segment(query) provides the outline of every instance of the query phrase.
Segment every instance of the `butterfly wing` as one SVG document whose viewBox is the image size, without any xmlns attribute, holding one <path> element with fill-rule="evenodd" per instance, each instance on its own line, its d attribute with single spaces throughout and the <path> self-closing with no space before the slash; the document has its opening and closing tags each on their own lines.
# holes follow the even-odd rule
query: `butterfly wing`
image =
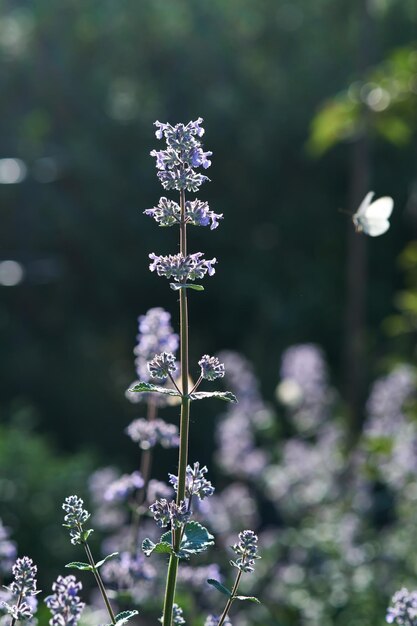
<svg viewBox="0 0 417 626">
<path fill-rule="evenodd" d="M 390 225 L 387 219 L 374 218 L 370 218 L 363 216 L 361 220 L 361 225 L 365 233 L 371 237 L 375 237 L 384 234 L 388 230 Z"/>
<path fill-rule="evenodd" d="M 393 200 L 390 196 L 385 196 L 380 198 L 365 208 L 363 212 L 364 217 L 369 220 L 387 220 L 390 216 L 392 212 L 393 208 Z"/>
<path fill-rule="evenodd" d="M 374 195 L 374 191 L 370 191 L 365 197 L 361 203 L 356 213 L 355 214 L 356 217 L 359 217 L 364 214 L 370 204 L 372 199 Z"/>
</svg>

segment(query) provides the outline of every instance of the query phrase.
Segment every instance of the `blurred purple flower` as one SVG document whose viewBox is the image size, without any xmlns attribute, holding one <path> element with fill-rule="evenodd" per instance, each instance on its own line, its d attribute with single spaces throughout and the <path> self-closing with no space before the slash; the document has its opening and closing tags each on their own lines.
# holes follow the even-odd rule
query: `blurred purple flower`
<svg viewBox="0 0 417 626">
<path fill-rule="evenodd" d="M 314 429 L 326 420 L 333 393 L 329 390 L 327 368 L 322 350 L 314 344 L 299 344 L 286 349 L 282 357 L 280 372 L 281 380 L 276 389 L 276 395 L 280 402 L 286 406 L 296 428 L 303 432 Z"/>
</svg>

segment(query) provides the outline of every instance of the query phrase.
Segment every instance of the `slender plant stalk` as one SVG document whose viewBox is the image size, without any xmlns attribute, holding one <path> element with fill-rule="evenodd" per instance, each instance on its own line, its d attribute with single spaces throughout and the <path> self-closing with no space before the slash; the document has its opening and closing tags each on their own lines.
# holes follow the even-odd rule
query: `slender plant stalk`
<svg viewBox="0 0 417 626">
<path fill-rule="evenodd" d="M 234 600 L 234 596 L 236 595 L 242 574 L 242 570 L 239 570 L 234 584 L 232 590 L 231 595 L 227 602 L 224 610 L 219 621 L 218 626 L 222 626 L 227 616 L 231 606 Z"/>
<path fill-rule="evenodd" d="M 116 624 L 115 616 L 108 598 L 107 593 L 98 570 L 95 565 L 95 563 L 90 549 L 87 542 L 83 542 L 84 547 L 95 578 L 108 612 L 111 620 L 112 624 Z"/>
<path fill-rule="evenodd" d="M 180 348 L 182 393 L 180 427 L 180 437 L 178 471 L 177 505 L 185 499 L 186 473 L 188 457 L 189 420 L 190 414 L 190 401 L 188 395 L 189 366 L 188 351 L 188 320 L 187 289 L 180 289 Z M 171 554 L 168 569 L 163 614 L 163 626 L 171 626 L 179 559 L 175 554 Z M 184 258 L 187 254 L 186 220 L 185 215 L 185 192 L 181 189 L 180 196 L 181 219 L 180 224 L 180 251 Z M 182 537 L 181 529 L 172 530 L 173 550 L 178 553 Z"/>
</svg>

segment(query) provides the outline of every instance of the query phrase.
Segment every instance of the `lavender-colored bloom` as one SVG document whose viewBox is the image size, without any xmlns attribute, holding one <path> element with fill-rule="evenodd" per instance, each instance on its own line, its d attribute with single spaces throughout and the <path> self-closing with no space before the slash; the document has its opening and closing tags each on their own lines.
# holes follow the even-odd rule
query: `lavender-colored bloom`
<svg viewBox="0 0 417 626">
<path fill-rule="evenodd" d="M 140 581 L 150 581 L 154 579 L 156 575 L 153 565 L 140 553 L 133 555 L 128 551 L 123 551 L 118 555 L 117 559 L 113 559 L 104 564 L 101 570 L 103 578 L 106 582 L 115 585 L 118 590 L 129 590 Z"/>
<path fill-rule="evenodd" d="M 174 501 L 169 502 L 169 504 L 165 498 L 155 502 L 149 507 L 153 514 L 155 521 L 159 527 L 166 527 L 170 523 L 173 528 L 178 528 L 184 525 L 189 519 L 192 513 L 188 510 L 187 503 L 182 500 L 178 506 Z"/>
<path fill-rule="evenodd" d="M 10 540 L 10 533 L 9 529 L 4 526 L 0 518 L 0 576 L 3 575 L 9 574 L 12 568 L 12 566 L 16 558 L 16 553 L 17 551 L 15 542 Z"/>
<path fill-rule="evenodd" d="M 392 599 L 392 605 L 387 610 L 386 621 L 390 624 L 394 623 L 400 626 L 417 626 L 417 591 L 413 591 L 409 592 L 407 588 L 403 588 L 395 593 Z"/>
<path fill-rule="evenodd" d="M 178 203 L 165 197 L 161 197 L 157 206 L 144 211 L 145 215 L 152 217 L 162 226 L 171 226 L 180 223 L 181 213 L 180 207 Z"/>
<path fill-rule="evenodd" d="M 191 121 L 187 125 L 178 124 L 174 127 L 169 124 L 158 122 L 154 122 L 157 127 L 156 136 L 159 140 L 164 136 L 167 144 L 166 150 L 152 150 L 150 155 L 156 157 L 156 166 L 158 170 L 158 177 L 165 189 L 197 191 L 200 185 L 209 178 L 197 173 L 193 169 L 202 166 L 205 170 L 210 166 L 211 162 L 208 157 L 212 155 L 210 151 L 204 152 L 198 139 L 204 134 L 204 130 L 201 126 L 202 118 L 199 118 L 195 121 Z"/>
<path fill-rule="evenodd" d="M 239 398 L 239 413 L 244 412 L 251 416 L 251 420 L 254 420 L 257 424 L 265 421 L 267 411 L 259 390 L 259 383 L 250 362 L 242 355 L 233 351 L 226 350 L 221 352 L 217 355 L 220 361 L 224 363 L 225 367 L 225 376 L 227 387 Z"/>
<path fill-rule="evenodd" d="M 223 219 L 223 214 L 217 214 L 209 209 L 208 203 L 197 199 L 193 201 L 186 201 L 185 206 L 185 219 L 187 224 L 198 226 L 210 226 L 211 231 L 219 226 L 219 220 Z M 157 206 L 143 212 L 148 216 L 153 217 L 160 226 L 167 227 L 181 223 L 181 210 L 178 203 L 165 197 L 161 197 Z"/>
<path fill-rule="evenodd" d="M 32 608 L 27 602 L 23 601 L 19 603 L 14 604 L 10 604 L 4 601 L 0 601 L 0 607 L 8 613 L 14 620 L 21 621 L 26 621 L 32 619 L 34 615 Z"/>
<path fill-rule="evenodd" d="M 235 561 L 231 561 L 231 564 L 243 572 L 253 572 L 255 559 L 261 558 L 257 554 L 258 546 L 257 548 L 258 537 L 252 530 L 245 530 L 239 533 L 239 543 L 234 544 L 232 548 L 238 557 Z"/>
<path fill-rule="evenodd" d="M 151 271 L 156 271 L 159 276 L 164 276 L 177 282 L 185 282 L 203 278 L 207 272 L 210 277 L 215 273 L 214 265 L 217 261 L 216 258 L 209 260 L 202 258 L 204 253 L 199 252 L 185 256 L 180 253 L 176 255 L 160 256 L 153 253 L 148 255 L 152 262 L 149 267 Z"/>
<path fill-rule="evenodd" d="M 209 209 L 208 203 L 197 199 L 193 201 L 187 201 L 185 205 L 186 223 L 198 226 L 208 226 L 210 223 L 210 230 L 217 228 L 219 224 L 219 220 L 223 219 L 223 214 L 217 214 Z"/>
<path fill-rule="evenodd" d="M 315 442 L 306 441 L 299 438 L 288 439 L 283 445 L 281 453 L 281 462 L 277 465 L 271 464 L 266 468 L 262 477 L 264 482 L 266 493 L 274 503 L 278 506 L 280 511 L 299 516 L 302 509 L 322 504 L 338 496 L 338 479 L 344 465 L 344 459 L 342 451 L 345 444 L 343 437 L 343 432 L 335 423 L 322 428 Z"/>
<path fill-rule="evenodd" d="M 134 442 L 138 443 L 141 450 L 147 450 L 158 444 L 165 448 L 169 448 L 178 447 L 179 443 L 179 438 L 177 425 L 170 424 L 159 418 L 150 421 L 143 418 L 137 418 L 126 428 L 126 432 Z"/>
<path fill-rule="evenodd" d="M 397 489 L 402 488 L 409 477 L 415 477 L 417 473 L 417 426 L 413 420 L 408 419 L 404 411 L 404 405 L 414 396 L 416 376 L 414 371 L 409 365 L 399 365 L 390 374 L 377 380 L 373 385 L 367 405 L 368 416 L 364 426 L 364 435 L 366 444 L 376 447 L 378 452 L 373 455 L 372 462 L 376 463 L 384 480 Z"/>
<path fill-rule="evenodd" d="M 221 616 L 220 615 L 216 615 L 210 614 L 206 619 L 204 625 L 205 626 L 218 626 L 219 622 L 220 622 Z M 227 615 L 223 623 L 224 625 L 225 626 L 232 626 L 232 622 L 230 620 L 228 616 Z"/>
<path fill-rule="evenodd" d="M 82 588 L 81 582 L 77 582 L 75 576 L 71 575 L 66 577 L 58 576 L 57 580 L 53 583 L 52 588 L 53 594 L 45 598 L 45 603 L 52 613 L 52 617 L 49 622 L 50 626 L 76 626 L 79 620 L 82 611 L 85 605 L 80 599 L 79 594 Z"/>
<path fill-rule="evenodd" d="M 214 532 L 222 536 L 229 535 L 235 535 L 236 531 L 243 527 L 255 527 L 259 524 L 259 520 L 257 508 L 253 495 L 246 485 L 238 482 L 233 482 L 222 491 L 220 495 L 216 495 L 203 501 L 199 507 L 204 519 Z"/>
<path fill-rule="evenodd" d="M 111 483 L 104 492 L 104 501 L 111 502 L 124 501 L 137 490 L 142 488 L 144 485 L 144 481 L 142 475 L 137 470 L 131 474 L 125 474 Z"/>
<path fill-rule="evenodd" d="M 170 520 L 170 506 L 168 502 L 165 498 L 160 499 L 155 502 L 149 507 L 153 514 L 154 519 L 159 527 L 164 528 L 169 524 Z"/>
<path fill-rule="evenodd" d="M 150 375 L 154 378 L 163 379 L 167 378 L 170 372 L 174 372 L 177 368 L 175 360 L 175 356 L 171 353 L 164 352 L 157 355 L 148 363 L 148 368 Z"/>
<path fill-rule="evenodd" d="M 220 569 L 218 564 L 209 564 L 211 565 L 196 566 L 190 567 L 192 566 L 183 565 L 178 571 L 178 580 L 187 588 L 191 588 L 197 591 L 205 591 L 207 588 L 207 580 L 212 579 L 221 580 L 222 576 L 221 575 Z"/>
<path fill-rule="evenodd" d="M 220 378 L 224 377 L 225 371 L 224 364 L 220 362 L 217 357 L 211 357 L 208 355 L 204 355 L 199 361 L 198 363 L 201 368 L 201 375 L 203 379 L 206 379 L 211 381 Z"/>
<path fill-rule="evenodd" d="M 259 476 L 267 464 L 267 455 L 264 450 L 255 447 L 255 439 L 251 422 L 254 414 L 248 413 L 239 405 L 228 411 L 225 418 L 219 424 L 217 429 L 218 451 L 216 455 L 217 461 L 224 471 L 230 474 L 242 477 L 247 477 L 254 478 Z"/>
<path fill-rule="evenodd" d="M 173 606 L 172 620 L 172 624 L 180 626 L 185 624 L 186 623 L 184 618 L 183 617 L 183 611 L 179 606 L 178 604 L 174 603 Z M 163 617 L 162 617 L 158 620 L 163 623 Z"/>
<path fill-rule="evenodd" d="M 415 384 L 416 378 L 414 370 L 409 365 L 399 365 L 389 374 L 377 380 L 373 386 L 366 407 L 369 418 L 366 424 L 366 434 L 374 437 L 379 436 L 390 436 L 394 434 L 398 427 L 398 423 L 404 419 L 402 410 L 404 403 L 408 400 L 415 389 Z"/>
<path fill-rule="evenodd" d="M 32 559 L 26 556 L 17 559 L 12 568 L 14 579 L 10 586 L 8 588 L 12 594 L 23 597 L 35 595 L 39 592 L 36 589 L 36 579 L 37 567 L 33 563 Z"/>
<path fill-rule="evenodd" d="M 322 351 L 319 347 L 313 344 L 300 344 L 289 348 L 283 353 L 280 372 L 281 380 L 276 391 L 277 398 L 288 408 L 291 418 L 298 429 L 302 431 L 308 431 L 315 428 L 326 419 L 332 394 L 329 389 L 328 382 L 327 368 Z"/>
<path fill-rule="evenodd" d="M 170 486 L 163 482 L 159 481 L 155 479 L 151 479 L 148 484 L 147 491 L 147 501 L 152 502 L 156 500 L 170 498 L 173 494 L 173 490 Z"/>
<path fill-rule="evenodd" d="M 8 613 L 15 620 L 28 620 L 33 617 L 36 604 L 31 603 L 31 596 L 34 596 L 40 592 L 36 589 L 37 583 L 36 578 L 37 568 L 29 557 L 25 556 L 17 559 L 12 568 L 14 579 L 10 585 L 6 587 L 7 591 L 13 596 L 5 600 L 0 601 L 0 607 Z M 13 603 L 13 597 L 17 600 Z"/>
<path fill-rule="evenodd" d="M 82 534 L 84 533 L 83 524 L 89 519 L 90 515 L 87 510 L 83 509 L 84 501 L 75 495 L 66 498 L 62 506 L 62 508 L 67 512 L 64 518 L 65 524 L 62 524 L 69 529 L 72 544 L 74 545 L 82 543 Z"/>
<path fill-rule="evenodd" d="M 135 363 L 138 378 L 143 381 L 148 381 L 150 377 L 147 364 L 155 355 L 163 352 L 174 353 L 178 350 L 179 340 L 178 335 L 174 333 L 171 324 L 171 315 L 162 308 L 156 307 L 148 310 L 146 314 L 139 317 L 138 320 L 139 332 L 137 336 L 137 344 L 134 350 L 136 358 Z M 134 394 L 138 398 L 143 394 Z"/>
<path fill-rule="evenodd" d="M 186 477 L 185 494 L 188 499 L 192 498 L 192 496 L 197 495 L 200 500 L 212 495 L 215 490 L 210 481 L 207 480 L 204 476 L 208 470 L 206 466 L 200 467 L 199 462 L 195 462 L 193 466 L 188 465 L 186 469 Z M 169 481 L 174 487 L 176 492 L 178 489 L 178 476 L 169 473 Z"/>
</svg>

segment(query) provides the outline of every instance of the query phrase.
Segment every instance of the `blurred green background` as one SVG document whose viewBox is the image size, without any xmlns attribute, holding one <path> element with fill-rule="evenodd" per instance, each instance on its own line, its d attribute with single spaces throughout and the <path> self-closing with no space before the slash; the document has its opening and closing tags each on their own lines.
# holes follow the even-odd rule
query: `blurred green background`
<svg viewBox="0 0 417 626">
<path fill-rule="evenodd" d="M 218 257 L 217 275 L 206 281 L 204 294 L 190 294 L 191 353 L 195 363 L 202 354 L 229 348 L 240 350 L 253 361 L 265 393 L 269 398 L 276 384 L 281 350 L 294 342 L 313 341 L 324 347 L 332 368 L 334 380 L 343 391 L 353 429 L 361 422 L 360 406 L 367 382 L 393 342 L 381 330 L 381 323 L 393 310 L 393 295 L 403 284 L 396 258 L 417 232 L 417 177 L 416 154 L 417 95 L 416 1 L 412 0 L 104 0 L 16 1 L 0 2 L 0 137 L 0 261 L 14 261 L 16 265 L 0 264 L 0 406 L 2 423 L 27 432 L 29 450 L 34 428 L 61 454 L 88 451 L 76 467 L 87 467 L 106 458 L 130 468 L 136 455 L 122 430 L 138 412 L 124 398 L 125 389 L 134 378 L 133 354 L 138 316 L 153 306 L 164 306 L 178 323 L 177 298 L 165 281 L 148 272 L 148 252 L 175 253 L 178 247 L 172 229 L 160 229 L 142 213 L 163 195 L 149 151 L 158 146 L 152 123 L 157 119 L 174 123 L 204 117 L 205 149 L 213 151 L 212 182 L 201 188 L 200 197 L 225 218 L 218 230 L 196 229 L 190 233 L 190 249 Z M 356 236 L 350 219 L 338 209 L 354 211 L 369 188 L 395 199 L 390 231 L 378 240 Z M 62 461 L 63 475 L 78 474 L 69 461 Z M 414 348 L 405 340 L 397 348 L 410 356 Z M 194 436 L 202 445 L 208 425 Z M 48 454 L 39 449 L 37 467 Z"/>
</svg>

